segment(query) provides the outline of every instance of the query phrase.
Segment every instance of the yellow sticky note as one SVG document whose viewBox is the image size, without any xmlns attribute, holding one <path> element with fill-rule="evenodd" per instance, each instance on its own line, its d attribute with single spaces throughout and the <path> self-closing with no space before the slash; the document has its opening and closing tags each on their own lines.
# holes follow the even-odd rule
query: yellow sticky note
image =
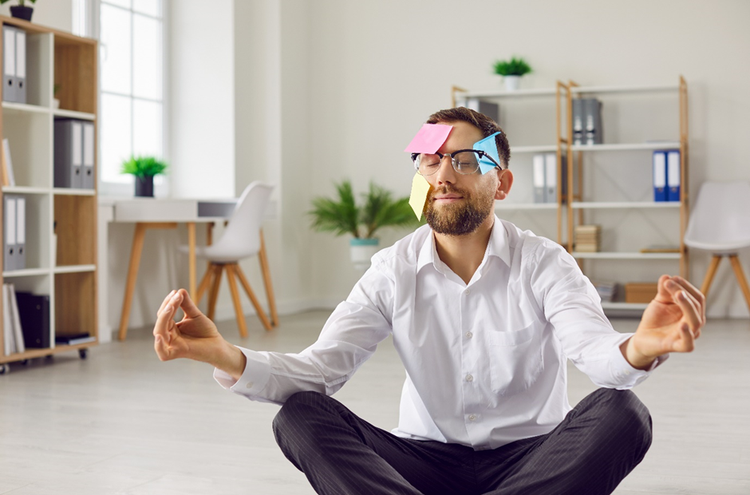
<svg viewBox="0 0 750 495">
<path fill-rule="evenodd" d="M 413 179 L 411 193 L 409 203 L 418 219 L 421 220 L 427 197 L 431 187 L 428 181 L 423 176 L 418 173 L 416 173 Z"/>
</svg>

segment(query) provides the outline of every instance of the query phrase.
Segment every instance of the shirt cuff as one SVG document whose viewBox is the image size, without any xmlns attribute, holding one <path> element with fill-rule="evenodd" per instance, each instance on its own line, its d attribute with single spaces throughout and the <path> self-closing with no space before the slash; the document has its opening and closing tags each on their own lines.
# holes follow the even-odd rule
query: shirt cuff
<svg viewBox="0 0 750 495">
<path fill-rule="evenodd" d="M 214 378 L 223 388 L 242 395 L 249 396 L 254 396 L 260 393 L 265 387 L 270 377 L 271 372 L 271 368 L 266 356 L 256 351 L 237 346 L 246 357 L 247 363 L 242 375 L 237 381 L 227 373 L 217 368 L 214 371 Z"/>
<path fill-rule="evenodd" d="M 620 349 L 620 345 L 627 339 L 625 339 L 612 349 L 612 356 L 610 362 L 612 366 L 612 373 L 618 384 L 617 389 L 626 389 L 631 388 L 645 380 L 651 373 L 655 369 L 668 359 L 669 354 L 658 356 L 652 364 L 647 370 L 642 370 L 634 368 L 626 359 Z M 631 333 L 628 338 L 632 337 Z"/>
</svg>

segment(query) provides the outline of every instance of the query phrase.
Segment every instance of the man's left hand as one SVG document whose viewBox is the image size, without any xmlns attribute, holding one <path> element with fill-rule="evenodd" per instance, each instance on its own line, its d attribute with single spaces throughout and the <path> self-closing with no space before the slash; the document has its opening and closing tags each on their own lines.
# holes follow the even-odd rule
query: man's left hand
<svg viewBox="0 0 750 495">
<path fill-rule="evenodd" d="M 672 352 L 692 352 L 694 348 L 694 341 L 698 338 L 705 323 L 705 296 L 689 282 L 681 277 L 672 277 L 663 274 L 658 281 L 658 293 L 645 310 L 635 334 L 620 347 L 629 364 L 638 369 L 648 369 L 657 357 Z"/>
</svg>

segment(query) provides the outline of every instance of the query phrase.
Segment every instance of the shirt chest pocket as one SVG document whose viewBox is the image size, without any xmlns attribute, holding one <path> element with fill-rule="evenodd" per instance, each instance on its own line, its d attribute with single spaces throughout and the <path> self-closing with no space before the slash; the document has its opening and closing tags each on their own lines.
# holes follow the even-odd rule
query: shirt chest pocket
<svg viewBox="0 0 750 495">
<path fill-rule="evenodd" d="M 489 343 L 491 382 L 492 392 L 502 396 L 510 396 L 526 390 L 537 380 L 543 369 L 542 349 L 540 336 L 534 331 L 533 323 L 520 330 L 508 331 L 491 331 Z"/>
</svg>

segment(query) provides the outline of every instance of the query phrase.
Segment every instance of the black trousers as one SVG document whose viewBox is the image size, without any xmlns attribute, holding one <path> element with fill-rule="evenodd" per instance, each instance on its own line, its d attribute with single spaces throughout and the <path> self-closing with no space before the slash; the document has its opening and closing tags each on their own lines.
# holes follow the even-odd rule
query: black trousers
<svg viewBox="0 0 750 495">
<path fill-rule="evenodd" d="M 632 392 L 600 388 L 582 400 L 553 431 L 545 435 L 520 440 L 493 450 L 477 451 L 461 445 L 399 438 L 362 420 L 336 400 L 314 392 L 301 392 L 290 397 L 274 419 L 273 428 L 277 442 L 288 459 L 305 474 L 318 494 L 383 494 L 466 495 L 477 494 L 508 495 L 512 494 L 555 495 L 569 494 L 582 495 L 611 493 L 619 483 L 643 458 L 651 443 L 651 419 L 647 409 Z"/>
</svg>

